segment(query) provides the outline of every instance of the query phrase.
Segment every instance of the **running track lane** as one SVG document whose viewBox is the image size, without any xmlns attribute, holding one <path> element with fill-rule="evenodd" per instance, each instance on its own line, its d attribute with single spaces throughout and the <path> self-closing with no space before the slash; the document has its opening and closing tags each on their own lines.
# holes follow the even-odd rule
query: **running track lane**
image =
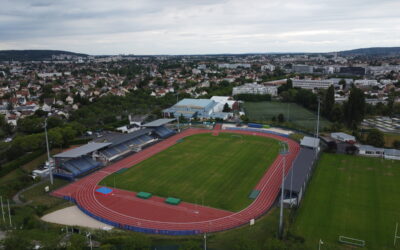
<svg viewBox="0 0 400 250">
<path fill-rule="evenodd" d="M 187 230 L 195 230 L 199 233 L 220 231 L 229 229 L 249 223 L 251 219 L 258 218 L 270 209 L 279 193 L 281 182 L 282 168 L 282 156 L 278 155 L 276 159 L 268 169 L 255 188 L 261 191 L 258 197 L 247 207 L 241 211 L 217 218 L 209 219 L 202 221 L 172 222 L 167 219 L 162 221 L 145 219 L 137 217 L 131 213 L 128 205 L 123 213 L 116 211 L 98 198 L 95 191 L 99 182 L 108 175 L 122 168 L 130 167 L 175 144 L 180 139 L 191 135 L 203 133 L 210 133 L 213 131 L 201 129 L 188 129 L 183 132 L 173 136 L 140 152 L 130 156 L 67 186 L 53 192 L 53 195 L 61 197 L 68 196 L 74 198 L 78 205 L 92 214 L 117 223 L 122 225 L 127 225 L 149 229 L 182 231 Z M 289 147 L 289 152 L 286 158 L 286 167 L 285 175 L 287 174 L 291 166 L 299 151 L 299 147 L 298 143 L 290 139 L 276 135 L 250 131 L 228 130 L 219 130 L 218 132 L 234 133 L 267 137 L 287 142 Z"/>
</svg>

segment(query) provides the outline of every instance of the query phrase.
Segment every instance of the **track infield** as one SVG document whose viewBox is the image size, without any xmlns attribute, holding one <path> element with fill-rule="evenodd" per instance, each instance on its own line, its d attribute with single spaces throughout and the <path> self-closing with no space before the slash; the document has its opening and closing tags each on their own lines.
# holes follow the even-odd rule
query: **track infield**
<svg viewBox="0 0 400 250">
<path fill-rule="evenodd" d="M 187 137 L 181 142 L 119 174 L 115 173 L 104 179 L 100 184 L 114 188 L 114 182 L 116 188 L 138 192 L 142 191 L 163 197 L 178 197 L 184 201 L 231 211 L 238 211 L 248 206 L 253 200 L 248 198 L 249 194 L 278 155 L 279 144 L 277 140 L 263 137 L 247 135 L 236 135 L 228 133 L 221 133 L 217 136 L 210 134 L 200 134 Z"/>
<path fill-rule="evenodd" d="M 326 249 L 337 249 L 345 246 L 337 244 L 339 235 L 365 240 L 367 249 L 393 249 L 393 239 L 395 228 L 395 223 L 400 221 L 400 162 L 373 158 L 343 155 L 323 154 L 310 183 L 293 228 L 296 234 L 303 236 L 307 241 L 310 247 L 315 247 L 322 238 Z M 399 242 L 396 249 L 400 249 Z"/>
<path fill-rule="evenodd" d="M 227 132 L 217 128 L 212 131 L 201 129 L 188 129 L 141 151 L 125 158 L 53 192 L 52 195 L 73 201 L 84 212 L 92 217 L 115 227 L 145 233 L 172 235 L 189 235 L 221 231 L 248 224 L 250 220 L 258 218 L 271 208 L 279 192 L 283 159 L 282 155 L 278 155 L 270 166 L 266 170 L 254 188 L 261 191 L 249 206 L 237 212 L 231 212 L 206 206 L 197 205 L 183 201 L 177 206 L 164 203 L 162 197 L 154 196 L 148 199 L 141 199 L 136 197 L 136 193 L 120 189 L 114 189 L 110 195 L 99 194 L 96 190 L 100 187 L 97 184 L 112 173 L 119 172 L 136 165 L 167 149 L 188 137 L 197 134 L 210 134 L 217 135 Z M 244 135 L 256 136 L 274 139 L 288 143 L 289 152 L 286 158 L 286 163 L 290 166 L 300 150 L 298 143 L 286 137 L 266 132 L 235 130 L 230 130 L 229 133 L 235 133 L 237 138 Z M 285 168 L 286 175 L 291 168 Z"/>
</svg>

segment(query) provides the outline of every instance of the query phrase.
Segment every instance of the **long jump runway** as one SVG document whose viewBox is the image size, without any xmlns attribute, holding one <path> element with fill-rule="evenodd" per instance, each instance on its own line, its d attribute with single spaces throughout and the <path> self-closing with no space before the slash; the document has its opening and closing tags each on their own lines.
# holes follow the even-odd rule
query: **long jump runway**
<svg viewBox="0 0 400 250">
<path fill-rule="evenodd" d="M 252 219 L 258 218 L 270 209 L 279 193 L 282 175 L 282 156 L 278 155 L 254 189 L 261 190 L 256 199 L 246 208 L 238 212 L 232 212 L 194 204 L 183 202 L 176 206 L 165 204 L 162 197 L 153 197 L 147 200 L 136 198 L 136 193 L 124 190 L 114 189 L 112 193 L 108 195 L 99 194 L 95 190 L 100 187 L 98 183 L 107 176 L 123 168 L 128 168 L 174 145 L 178 140 L 191 135 L 203 133 L 219 133 L 223 132 L 267 137 L 282 141 L 287 142 L 289 151 L 286 157 L 286 175 L 289 170 L 300 149 L 298 143 L 288 138 L 273 134 L 240 130 L 221 130 L 219 126 L 213 131 L 202 129 L 188 129 L 111 165 L 53 192 L 52 195 L 74 201 L 83 212 L 96 219 L 116 227 L 141 232 L 174 235 L 186 235 L 226 230 L 246 224 Z"/>
</svg>

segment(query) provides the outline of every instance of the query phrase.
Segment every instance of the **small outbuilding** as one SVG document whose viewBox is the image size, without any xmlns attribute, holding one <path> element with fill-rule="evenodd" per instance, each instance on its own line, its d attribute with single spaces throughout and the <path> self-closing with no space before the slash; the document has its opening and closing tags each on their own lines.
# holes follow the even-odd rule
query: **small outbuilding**
<svg viewBox="0 0 400 250">
<path fill-rule="evenodd" d="M 335 133 L 331 133 L 331 137 L 336 140 L 343 142 L 345 142 L 353 144 L 356 142 L 356 138 L 354 136 L 346 134 L 346 133 L 341 132 L 337 132 Z"/>
</svg>

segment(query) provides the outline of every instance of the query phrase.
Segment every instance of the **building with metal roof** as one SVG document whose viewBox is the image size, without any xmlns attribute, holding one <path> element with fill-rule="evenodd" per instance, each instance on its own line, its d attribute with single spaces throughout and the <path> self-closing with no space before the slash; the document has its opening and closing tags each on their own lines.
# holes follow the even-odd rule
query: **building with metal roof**
<svg viewBox="0 0 400 250">
<path fill-rule="evenodd" d="M 385 149 L 384 152 L 384 157 L 385 159 L 400 160 L 400 150 L 394 149 Z"/>
<path fill-rule="evenodd" d="M 159 127 L 167 124 L 176 120 L 175 118 L 169 119 L 164 118 L 162 119 L 155 120 L 153 121 L 142 125 L 142 127 L 150 128 L 155 127 Z"/>
<path fill-rule="evenodd" d="M 354 136 L 346 134 L 347 133 L 337 132 L 335 133 L 331 133 L 331 137 L 334 139 L 339 141 L 352 143 L 356 142 L 356 138 Z"/>
<path fill-rule="evenodd" d="M 318 138 L 306 136 L 304 136 L 302 140 L 301 138 L 300 144 L 301 146 L 311 148 L 315 148 L 319 147 L 320 143 L 320 139 Z"/>
<path fill-rule="evenodd" d="M 177 103 L 171 107 L 163 110 L 164 116 L 169 117 L 174 117 L 176 118 L 182 116 L 186 118 L 193 118 L 208 119 L 213 112 L 213 108 L 217 105 L 217 102 L 209 99 L 195 99 L 185 98 Z"/>
<path fill-rule="evenodd" d="M 299 205 L 305 191 L 308 182 L 311 176 L 316 157 L 315 150 L 310 148 L 302 147 L 298 155 L 293 164 L 291 169 L 285 178 L 284 188 L 284 192 L 285 201 L 289 201 L 288 203 L 294 205 Z"/>
<path fill-rule="evenodd" d="M 76 158 L 81 156 L 86 155 L 95 151 L 99 150 L 108 146 L 112 144 L 108 142 L 102 143 L 93 142 L 82 146 L 54 155 L 55 158 Z"/>
<path fill-rule="evenodd" d="M 383 157 L 384 153 L 384 149 L 383 148 L 379 148 L 369 145 L 358 145 L 358 154 L 361 155 L 369 156 L 374 157 Z"/>
<path fill-rule="evenodd" d="M 151 133 L 154 130 L 147 128 L 143 129 L 141 129 L 128 134 L 124 133 L 120 133 L 110 132 L 101 136 L 101 137 L 95 139 L 94 141 L 97 142 L 106 143 L 110 143 L 111 146 L 115 146 L 128 141 L 134 139 L 143 135 Z"/>
</svg>

